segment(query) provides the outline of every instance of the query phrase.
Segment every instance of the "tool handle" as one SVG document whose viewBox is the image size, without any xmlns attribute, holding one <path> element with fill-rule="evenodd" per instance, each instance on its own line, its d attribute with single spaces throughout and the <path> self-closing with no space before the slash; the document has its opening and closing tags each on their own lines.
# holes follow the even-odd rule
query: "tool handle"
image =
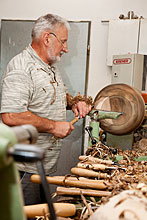
<svg viewBox="0 0 147 220">
<path fill-rule="evenodd" d="M 61 187 L 57 187 L 56 190 L 57 195 L 71 195 L 69 196 L 76 195 L 81 195 L 82 192 L 83 195 L 92 196 L 100 197 L 105 196 L 110 196 L 111 194 L 111 192 L 98 190 L 85 189 L 77 188 L 73 188 Z"/>
<path fill-rule="evenodd" d="M 86 177 L 95 177 L 101 179 L 106 179 L 108 175 L 106 174 L 108 173 L 101 173 L 91 170 L 80 168 L 76 167 L 72 167 L 74 168 L 71 168 L 71 173 L 75 175 Z"/>
<path fill-rule="evenodd" d="M 77 165 L 77 167 L 82 168 L 90 169 L 97 170 L 105 170 L 106 168 L 107 167 L 103 164 L 99 164 L 89 163 L 83 163 L 79 162 Z"/>
<path fill-rule="evenodd" d="M 95 163 L 99 163 L 106 164 L 110 165 L 113 164 L 112 160 L 105 160 L 93 157 L 94 156 L 87 156 L 81 155 L 80 157 L 79 155 L 79 160 L 84 161 L 89 161 Z"/>
<path fill-rule="evenodd" d="M 44 214 L 48 214 L 49 213 L 48 206 L 47 204 L 38 204 L 36 205 L 30 205 L 24 206 L 24 212 L 27 218 L 35 218 L 37 216 L 44 216 Z M 57 214 L 57 216 L 64 217 L 74 216 L 76 213 L 76 206 L 74 204 L 66 203 L 55 203 L 53 204 L 55 209 L 55 210 Z"/>
<path fill-rule="evenodd" d="M 76 123 L 79 119 L 78 117 L 75 117 L 71 122 L 72 125 Z"/>
<path fill-rule="evenodd" d="M 105 181 L 101 180 L 92 180 L 85 178 L 80 179 L 82 178 L 80 178 L 78 179 L 74 177 L 75 178 L 71 177 L 67 177 L 65 180 L 65 176 L 57 176 L 51 177 L 47 176 L 46 178 L 47 178 L 48 183 L 58 185 L 65 186 L 69 186 L 85 188 L 98 189 L 106 189 L 108 186 Z M 41 180 L 39 175 L 32 175 L 31 177 L 31 181 L 35 183 L 41 183 Z"/>
</svg>

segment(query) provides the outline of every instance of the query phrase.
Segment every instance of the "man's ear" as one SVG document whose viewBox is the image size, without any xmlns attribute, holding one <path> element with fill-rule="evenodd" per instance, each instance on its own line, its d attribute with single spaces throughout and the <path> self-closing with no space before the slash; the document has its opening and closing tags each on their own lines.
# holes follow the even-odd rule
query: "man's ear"
<svg viewBox="0 0 147 220">
<path fill-rule="evenodd" d="M 49 32 L 44 32 L 43 36 L 41 37 L 43 37 L 43 41 L 46 46 L 48 46 L 50 41 L 50 36 Z"/>
</svg>

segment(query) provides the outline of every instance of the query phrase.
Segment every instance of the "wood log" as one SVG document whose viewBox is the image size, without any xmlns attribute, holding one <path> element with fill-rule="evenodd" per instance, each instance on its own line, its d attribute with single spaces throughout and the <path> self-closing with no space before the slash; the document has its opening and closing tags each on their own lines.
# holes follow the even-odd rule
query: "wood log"
<svg viewBox="0 0 147 220">
<path fill-rule="evenodd" d="M 82 168 L 74 167 L 72 168 L 71 169 L 71 173 L 75 175 L 86 177 L 94 177 L 100 179 L 106 179 L 108 177 L 107 173 L 100 173 L 95 171 Z"/>
<path fill-rule="evenodd" d="M 69 196 L 77 195 L 81 195 L 81 193 L 84 195 L 89 196 L 100 197 L 104 197 L 102 196 L 106 197 L 111 195 L 111 192 L 106 191 L 94 190 L 88 189 L 72 188 L 61 187 L 57 187 L 56 190 L 57 195 L 71 195 Z"/>
<path fill-rule="evenodd" d="M 37 216 L 44 216 L 44 214 L 48 214 L 49 212 L 48 205 L 46 204 L 38 204 L 36 205 L 30 205 L 24 206 L 24 212 L 27 218 L 35 218 Z M 55 211 L 56 215 L 62 217 L 74 216 L 76 213 L 76 206 L 74 204 L 66 203 L 55 203 L 53 204 Z"/>
<path fill-rule="evenodd" d="M 66 177 L 66 178 L 63 176 L 55 176 L 53 177 L 46 177 L 48 182 L 48 183 L 53 184 L 64 186 L 71 186 L 84 188 L 101 189 L 105 189 L 107 188 L 109 184 L 105 181 L 101 180 L 91 180 L 86 178 L 82 178 L 82 177 L 78 179 L 75 177 Z M 40 175 L 32 175 L 31 177 L 31 181 L 35 183 L 41 183 L 41 180 Z"/>
<path fill-rule="evenodd" d="M 128 189 L 130 190 L 124 190 L 118 194 L 111 197 L 109 201 L 106 203 L 100 206 L 88 219 L 89 220 L 121 220 L 119 219 L 128 220 L 146 220 L 147 218 L 147 208 L 146 210 L 147 204 L 147 199 L 142 193 L 140 190 L 134 190 Z"/>
<path fill-rule="evenodd" d="M 113 164 L 112 160 L 104 160 L 97 158 L 96 158 L 92 156 L 87 156 L 81 155 L 80 157 L 79 155 L 79 160 L 84 161 L 86 161 L 90 162 L 88 161 L 95 163 L 99 163 L 106 164 L 110 165 Z"/>
</svg>

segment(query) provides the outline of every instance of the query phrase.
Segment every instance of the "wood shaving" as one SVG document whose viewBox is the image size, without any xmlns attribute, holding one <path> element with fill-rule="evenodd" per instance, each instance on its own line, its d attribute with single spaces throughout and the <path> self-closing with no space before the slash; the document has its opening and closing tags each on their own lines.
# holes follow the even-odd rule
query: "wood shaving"
<svg viewBox="0 0 147 220">
<path fill-rule="evenodd" d="M 107 203 L 112 197 L 120 193 L 125 190 L 139 190 L 147 199 L 147 161 L 137 161 L 134 159 L 143 156 L 147 156 L 147 146 L 140 148 L 138 142 L 133 146 L 132 150 L 127 150 L 123 151 L 117 148 L 117 154 L 113 154 L 113 149 L 107 146 L 100 142 L 99 143 L 88 148 L 85 154 L 87 156 L 92 156 L 99 159 L 116 161 L 116 158 L 120 157 L 122 159 L 117 162 L 119 165 L 111 165 L 117 168 L 121 167 L 126 168 L 126 171 L 120 169 L 103 171 L 108 173 L 108 177 L 104 180 L 107 180 L 110 184 L 107 190 L 111 192 L 111 195 L 107 197 L 94 198 L 94 200 L 89 198 L 85 197 L 81 194 L 81 196 L 73 197 L 60 197 L 58 201 L 70 202 L 76 204 L 80 203 L 83 207 L 83 209 L 77 211 L 76 216 L 71 217 L 70 219 L 79 220 L 84 220 L 88 219 L 91 214 L 102 205 Z M 125 212 L 129 212 L 129 210 L 125 210 L 120 214 L 120 219 L 124 219 Z M 133 218 L 138 219 L 135 213 Z M 65 175 L 65 180 L 69 176 Z"/>
</svg>

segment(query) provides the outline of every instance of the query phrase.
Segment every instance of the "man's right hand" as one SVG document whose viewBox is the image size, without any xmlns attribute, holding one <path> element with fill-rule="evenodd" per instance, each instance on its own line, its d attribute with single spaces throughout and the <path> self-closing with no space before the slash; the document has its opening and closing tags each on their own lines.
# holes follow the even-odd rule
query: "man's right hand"
<svg viewBox="0 0 147 220">
<path fill-rule="evenodd" d="M 54 121 L 54 125 L 52 130 L 50 130 L 50 134 L 51 133 L 56 137 L 60 138 L 64 138 L 69 135 L 70 135 L 73 130 L 75 129 L 73 125 L 69 122 L 59 121 Z"/>
</svg>

